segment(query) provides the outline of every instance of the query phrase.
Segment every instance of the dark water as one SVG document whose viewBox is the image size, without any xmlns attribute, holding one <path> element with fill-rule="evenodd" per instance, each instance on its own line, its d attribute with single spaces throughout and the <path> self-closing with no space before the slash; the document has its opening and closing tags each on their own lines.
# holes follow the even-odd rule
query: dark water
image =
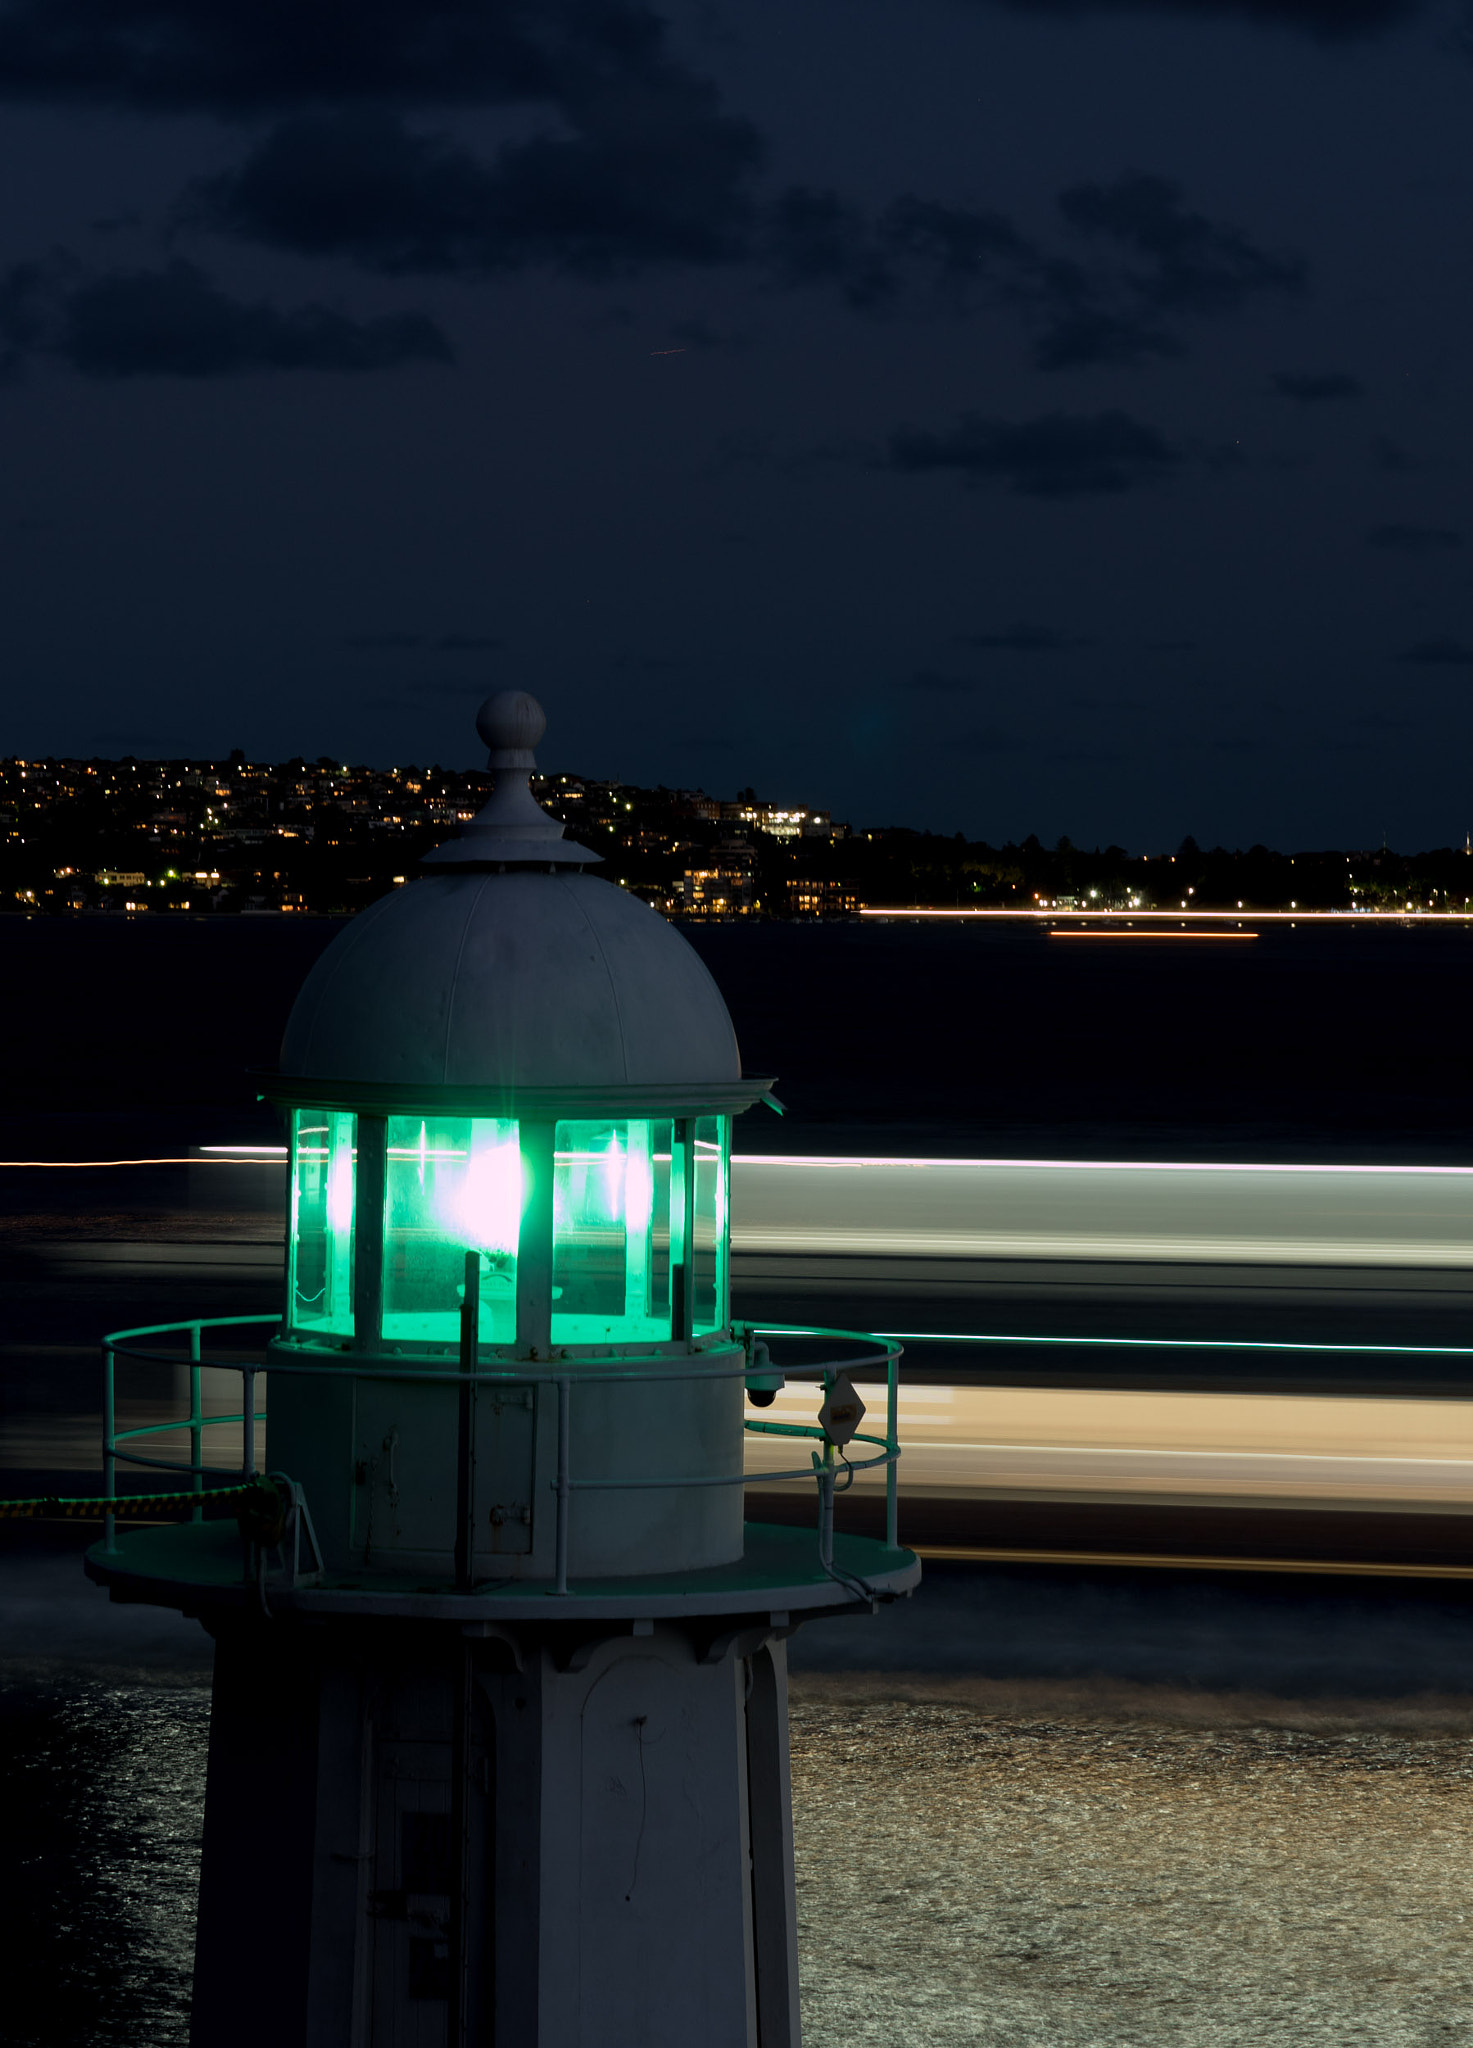
<svg viewBox="0 0 1473 2048">
<path fill-rule="evenodd" d="M 193 1925 L 209 1694 L 196 1678 L 162 1683 L 112 1682 L 62 1667 L 50 1677 L 0 1686 L 0 1749 L 5 1761 L 5 1853 L 0 1862 L 0 1901 L 8 1948 L 2 2037 L 16 2048 L 140 2048 L 185 2041 L 193 1956 Z"/>
<path fill-rule="evenodd" d="M 1473 932 L 1453 926 L 1369 926 L 1348 920 L 1332 925 L 1266 926 L 1253 944 L 1065 943 L 1036 928 L 740 925 L 683 928 L 716 976 L 735 1019 L 747 1071 L 776 1074 L 788 1119 L 753 1112 L 742 1124 L 742 1149 L 800 1150 L 857 1145 L 960 1154 L 1062 1149 L 1084 1156 L 1310 1157 L 1463 1158 L 1473 1144 L 1473 1057 L 1467 1026 L 1473 987 Z M 8 1148 L 50 1141 L 84 1157 L 104 1134 L 207 1142 L 273 1135 L 272 1113 L 257 1104 L 251 1070 L 274 1063 L 285 1018 L 301 978 L 340 927 L 334 920 L 0 920 L 0 980 L 25 994 L 0 1014 L 0 1053 L 12 1082 L 2 1114 Z"/>
<path fill-rule="evenodd" d="M 1473 1587 L 1388 1582 L 1156 1571 L 988 1568 L 931 1561 L 926 1566 L 925 1597 L 897 1604 L 873 1620 L 810 1623 L 793 1641 L 794 1670 L 835 1674 L 862 1667 L 893 1676 L 912 1673 L 993 1681 L 1035 1680 L 1081 1687 L 1126 1684 L 1210 1694 L 1245 1693 L 1294 1700 L 1405 1700 L 1431 1694 L 1473 1698 Z"/>
<path fill-rule="evenodd" d="M 910 1149 L 910 1133 L 954 1155 L 1066 1150 L 1069 1156 L 1252 1158 L 1338 1156 L 1462 1157 L 1473 1140 L 1473 1056 L 1466 1028 L 1473 988 L 1473 933 L 1462 928 L 1369 927 L 1346 924 L 1264 928 L 1253 944 L 1064 941 L 1034 927 L 715 927 L 692 934 L 732 1004 L 748 1069 L 777 1072 L 797 1130 L 871 1126 L 884 1152 Z M 758 1135 L 749 1116 L 742 1144 Z"/>
<path fill-rule="evenodd" d="M 1465 2039 L 1437 2031 L 1433 1980 L 1452 1973 L 1461 2012 L 1469 1994 L 1461 1902 L 1473 1828 L 1473 1602 L 1456 1594 L 1154 1574 L 988 1571 L 933 1565 L 923 1597 L 869 1619 L 813 1624 L 793 1640 L 801 1930 L 811 2045 L 956 2043 L 1235 2044 L 1255 2012 L 1272 2043 Z M 195 1623 L 107 1605 L 81 1578 L 74 1541 L 0 1561 L 0 1619 L 13 1652 L 33 1600 L 47 1617 L 0 1683 L 7 1970 L 0 2037 L 16 2048 L 184 2048 L 208 1715 L 207 1641 Z M 1194 1990 L 1190 2022 L 1181 2032 L 1182 1941 L 1207 1938 L 1223 1951 Z M 1013 1968 L 1023 1934 L 1031 1968 Z"/>
<path fill-rule="evenodd" d="M 1069 945 L 1015 929 L 716 927 L 689 932 L 728 997 L 749 1071 L 775 1073 L 790 1115 L 746 1119 L 742 1149 L 1151 1157 L 1466 1160 L 1473 1151 L 1473 1055 L 1467 1040 L 1473 937 L 1459 929 L 1353 927 L 1278 928 L 1245 945 Z M 15 1544 L 0 1523 L 0 1747 L 7 1970 L 0 2033 L 18 2048 L 170 2048 L 185 2040 L 207 1698 L 207 1641 L 191 1623 L 107 1605 L 82 1579 L 73 1547 Z M 1128 1686 L 1200 1702 L 1253 1697 L 1380 1704 L 1449 1697 L 1473 1717 L 1473 1608 L 1447 1591 L 1127 1574 L 1028 1573 L 935 1567 L 922 1600 L 869 1623 L 823 1623 L 795 1639 L 800 1685 L 844 1686 L 865 1668 L 890 1692 L 918 1681 L 1054 1687 L 1051 1726 Z M 112 1156 L 276 1135 L 248 1070 L 271 1064 L 296 986 L 338 927 L 328 921 L 0 921 L 0 982 L 24 996 L 0 1010 L 7 1093 L 0 1114 L 5 1158 Z M 815 1828 L 832 1825 L 859 1877 L 886 1868 L 887 1840 L 848 1833 L 854 1789 L 815 1767 L 804 1795 Z M 804 1900 L 819 1951 L 846 1903 L 817 1871 Z M 825 1724 L 863 1764 L 864 1711 L 828 1693 Z M 917 1722 L 905 1739 L 935 1763 L 956 1743 L 953 1725 Z M 47 1199 L 82 1205 L 114 1199 L 108 1178 L 79 1175 Z M 1019 2007 L 998 2043 L 1067 2038 Z M 861 2037 L 863 1978 L 854 1999 L 814 2041 Z M 14 1179 L 4 1189 L 12 1220 L 22 1225 L 31 1185 Z M 1080 2040 L 1141 2040 L 1129 2016 Z M 1434 2039 L 1390 2023 L 1365 2038 Z M 862 2038 L 912 2039 L 899 2019 Z"/>
</svg>

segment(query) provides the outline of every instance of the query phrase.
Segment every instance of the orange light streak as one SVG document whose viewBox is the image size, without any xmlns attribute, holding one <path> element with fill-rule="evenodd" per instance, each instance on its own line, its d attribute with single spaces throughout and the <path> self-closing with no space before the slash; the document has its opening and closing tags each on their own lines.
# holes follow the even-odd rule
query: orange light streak
<svg viewBox="0 0 1473 2048">
<path fill-rule="evenodd" d="M 859 917 L 891 919 L 1009 920 L 1054 923 L 1107 922 L 1152 920 L 1179 921 L 1184 913 L 1179 909 L 1077 910 L 989 908 L 865 907 L 858 912 Z M 1252 910 L 1248 912 L 1192 908 L 1187 914 L 1200 921 L 1235 921 L 1247 914 L 1256 922 L 1281 921 L 1292 923 L 1332 921 L 1347 925 L 1375 922 L 1447 922 L 1473 926 L 1473 911 L 1360 911 Z"/>
</svg>

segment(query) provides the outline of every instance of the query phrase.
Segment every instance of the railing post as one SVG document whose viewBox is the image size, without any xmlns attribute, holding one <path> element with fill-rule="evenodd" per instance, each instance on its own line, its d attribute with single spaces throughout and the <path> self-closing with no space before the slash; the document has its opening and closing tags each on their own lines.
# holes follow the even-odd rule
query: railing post
<svg viewBox="0 0 1473 2048">
<path fill-rule="evenodd" d="M 189 1377 L 190 1399 L 190 1436 L 192 1479 L 192 1489 L 197 1496 L 203 1493 L 202 1451 L 203 1419 L 202 1415 L 201 1324 L 197 1321 L 190 1325 L 190 1360 Z M 196 1505 L 191 1512 L 191 1520 L 197 1523 L 203 1520 L 203 1505 Z"/>
<path fill-rule="evenodd" d="M 103 1493 L 109 1503 L 115 1496 L 116 1472 L 115 1443 L 115 1365 L 113 1348 L 109 1343 L 102 1346 L 103 1378 Z M 116 1551 L 116 1515 L 110 1505 L 104 1514 L 104 1550 L 110 1554 Z"/>
<path fill-rule="evenodd" d="M 892 1345 L 887 1368 L 887 1422 L 888 1456 L 886 1472 L 886 1545 L 891 1550 L 898 1549 L 898 1354 Z"/>
<path fill-rule="evenodd" d="M 254 1441 L 255 1419 L 255 1379 L 258 1368 L 251 1366 L 241 1367 L 243 1383 L 243 1403 L 242 1478 L 247 1479 L 253 1478 L 256 1472 Z"/>
<path fill-rule="evenodd" d="M 454 1552 L 457 1591 L 468 1592 L 474 1588 L 474 1556 L 476 1532 L 476 1460 L 477 1390 L 473 1376 L 479 1369 L 480 1251 L 467 1250 L 464 1257 L 464 1285 L 461 1316 L 456 1477 L 456 1524 Z"/>
<path fill-rule="evenodd" d="M 568 1585 L 569 1461 L 571 1381 L 565 1375 L 557 1381 L 558 1403 L 557 1468 L 556 1488 L 557 1498 L 556 1526 L 555 1589 L 558 1594 L 567 1594 Z"/>
<path fill-rule="evenodd" d="M 834 1545 L 834 1478 L 832 1446 L 825 1444 L 824 1463 L 819 1473 L 820 1506 L 819 1527 L 819 1554 L 821 1567 L 826 1571 L 832 1568 Z"/>
<path fill-rule="evenodd" d="M 819 1554 L 821 1567 L 827 1572 L 832 1568 L 834 1539 L 834 1447 L 825 1434 L 822 1465 L 819 1472 Z M 833 1390 L 834 1376 L 826 1369 L 821 1376 L 825 1404 Z"/>
</svg>

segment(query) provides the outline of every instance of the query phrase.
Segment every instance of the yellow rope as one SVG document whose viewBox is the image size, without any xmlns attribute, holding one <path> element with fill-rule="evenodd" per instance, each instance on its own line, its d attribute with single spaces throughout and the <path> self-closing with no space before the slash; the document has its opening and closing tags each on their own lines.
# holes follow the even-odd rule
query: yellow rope
<svg viewBox="0 0 1473 2048">
<path fill-rule="evenodd" d="M 80 1518 L 110 1513 L 117 1515 L 147 1513 L 162 1507 L 192 1506 L 238 1498 L 257 1492 L 261 1483 L 254 1480 L 246 1484 L 209 1490 L 105 1497 L 69 1497 L 45 1496 L 0 1501 L 0 1519 L 27 1518 Z"/>
</svg>

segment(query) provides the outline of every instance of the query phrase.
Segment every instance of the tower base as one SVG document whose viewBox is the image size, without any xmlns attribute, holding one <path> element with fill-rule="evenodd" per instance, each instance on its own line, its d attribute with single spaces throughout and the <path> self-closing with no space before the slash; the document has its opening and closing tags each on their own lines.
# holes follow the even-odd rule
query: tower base
<svg viewBox="0 0 1473 2048">
<path fill-rule="evenodd" d="M 336 1581 L 270 1586 L 244 1572 L 233 1527 L 209 1523 L 138 1534 L 89 1554 L 87 1570 L 118 1598 L 178 1606 L 201 1617 L 217 1640 L 192 2031 L 195 2048 L 428 2048 L 797 2048 L 799 2033 L 785 1638 L 800 1620 L 908 1593 L 920 1575 L 915 1557 L 859 1537 L 836 1539 L 838 1578 L 814 1567 L 812 1535 L 751 1524 L 743 1564 L 684 1577 L 573 1587 L 567 1596 L 506 1584 L 457 1595 L 450 1587 Z"/>
<path fill-rule="evenodd" d="M 766 1629 L 719 1635 L 665 1622 L 592 1640 L 540 1628 L 483 1636 L 427 1625 L 279 1622 L 219 1617 L 192 2036 L 196 2048 L 286 2048 L 691 2048 L 795 2048 L 799 2040 L 784 1643 Z"/>
</svg>

